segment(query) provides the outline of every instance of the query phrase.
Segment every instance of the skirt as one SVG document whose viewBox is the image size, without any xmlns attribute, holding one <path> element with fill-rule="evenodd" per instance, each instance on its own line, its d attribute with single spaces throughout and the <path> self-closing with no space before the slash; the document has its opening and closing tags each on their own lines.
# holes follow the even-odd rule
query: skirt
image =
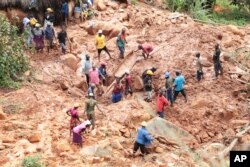
<svg viewBox="0 0 250 167">
<path fill-rule="evenodd" d="M 70 128 L 71 130 L 75 127 L 77 126 L 77 119 L 72 117 L 71 116 L 70 123 Z"/>
<path fill-rule="evenodd" d="M 121 101 L 122 97 L 122 93 L 113 93 L 112 96 L 112 101 L 113 103 L 117 103 L 117 102 Z"/>
<path fill-rule="evenodd" d="M 82 136 L 80 134 L 73 132 L 73 143 L 78 144 L 80 144 L 81 145 L 83 141 Z"/>
</svg>

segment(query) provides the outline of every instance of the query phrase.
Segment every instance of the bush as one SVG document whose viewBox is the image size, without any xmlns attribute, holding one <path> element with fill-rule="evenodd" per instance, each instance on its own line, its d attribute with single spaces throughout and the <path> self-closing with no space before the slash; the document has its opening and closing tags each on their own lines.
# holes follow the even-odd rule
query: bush
<svg viewBox="0 0 250 167">
<path fill-rule="evenodd" d="M 35 156 L 31 157 L 33 156 L 27 156 L 29 157 L 25 157 L 22 163 L 22 167 L 43 167 L 42 163 L 40 161 L 40 157 L 39 156 Z"/>
<path fill-rule="evenodd" d="M 21 76 L 27 69 L 28 71 L 28 62 L 23 53 L 23 43 L 22 39 L 18 37 L 17 32 L 17 27 L 14 26 L 9 23 L 4 17 L 0 16 L 0 69 L 0 87 L 7 87 L 12 88 L 17 87 L 18 83 L 17 81 L 20 75 Z"/>
</svg>

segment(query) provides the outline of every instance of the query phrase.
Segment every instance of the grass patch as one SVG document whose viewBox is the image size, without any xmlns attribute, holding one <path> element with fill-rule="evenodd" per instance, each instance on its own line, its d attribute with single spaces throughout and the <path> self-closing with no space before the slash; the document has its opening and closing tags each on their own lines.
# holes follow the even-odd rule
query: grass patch
<svg viewBox="0 0 250 167">
<path fill-rule="evenodd" d="M 44 167 L 44 166 L 41 161 L 40 158 L 40 156 L 28 156 L 26 157 L 25 157 L 22 163 L 22 167 Z"/>
</svg>

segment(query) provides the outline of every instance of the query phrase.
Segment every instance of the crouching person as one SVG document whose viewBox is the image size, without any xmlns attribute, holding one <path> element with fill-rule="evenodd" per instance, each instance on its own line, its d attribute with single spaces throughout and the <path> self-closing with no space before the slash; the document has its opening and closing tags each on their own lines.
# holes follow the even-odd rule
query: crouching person
<svg viewBox="0 0 250 167">
<path fill-rule="evenodd" d="M 81 135 L 81 133 L 85 131 L 86 129 L 90 127 L 91 123 L 88 119 L 87 121 L 85 121 L 79 125 L 74 128 L 73 129 L 73 143 L 79 145 L 81 146 L 79 147 L 82 147 L 83 139 Z"/>
<path fill-rule="evenodd" d="M 147 124 L 146 122 L 142 122 L 141 124 L 141 128 L 138 129 L 136 141 L 135 140 L 133 151 L 133 155 L 135 158 L 135 154 L 140 147 L 140 150 L 143 156 L 143 158 L 146 154 L 147 153 L 146 148 L 147 145 L 151 144 L 151 143 L 153 139 L 153 138 L 149 133 L 146 128 Z"/>
</svg>

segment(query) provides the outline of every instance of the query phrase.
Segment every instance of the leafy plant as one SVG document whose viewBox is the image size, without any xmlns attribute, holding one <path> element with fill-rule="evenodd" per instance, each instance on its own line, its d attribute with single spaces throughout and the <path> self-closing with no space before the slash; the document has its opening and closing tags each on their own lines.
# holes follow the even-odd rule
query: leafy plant
<svg viewBox="0 0 250 167">
<path fill-rule="evenodd" d="M 9 23 L 4 17 L 0 16 L 0 37 L 1 35 L 0 42 L 0 87 L 6 87 L 13 88 L 18 87 L 17 80 L 18 82 L 19 76 L 21 76 L 28 68 L 28 62 L 24 55 L 23 48 L 23 43 L 22 39 L 18 37 L 17 32 L 17 27 L 14 26 Z"/>
<path fill-rule="evenodd" d="M 38 156 L 28 156 L 26 157 L 25 157 L 22 163 L 22 167 L 44 167 L 44 166 L 40 161 L 40 157 Z"/>
</svg>

